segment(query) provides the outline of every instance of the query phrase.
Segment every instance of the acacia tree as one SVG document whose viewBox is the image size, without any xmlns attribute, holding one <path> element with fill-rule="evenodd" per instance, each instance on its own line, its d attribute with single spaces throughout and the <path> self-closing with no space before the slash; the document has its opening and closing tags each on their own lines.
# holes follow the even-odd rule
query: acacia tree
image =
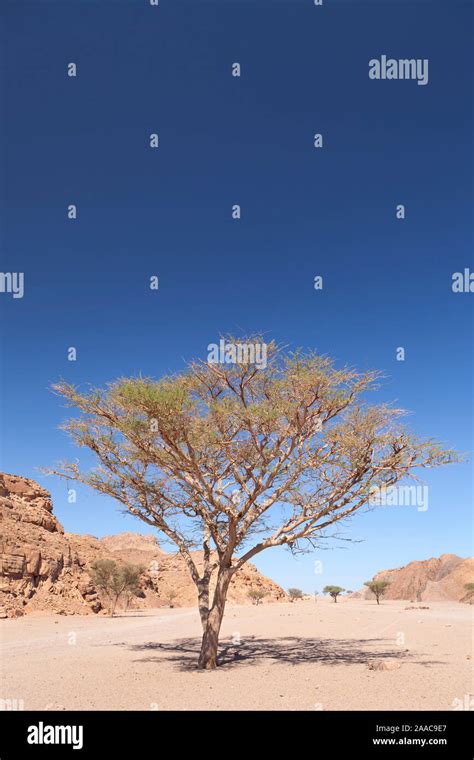
<svg viewBox="0 0 474 760">
<path fill-rule="evenodd" d="M 293 602 L 299 600 L 303 598 L 303 593 L 301 589 L 292 587 L 288 589 L 288 594 L 290 602 Z"/>
<path fill-rule="evenodd" d="M 254 605 L 259 605 L 264 598 L 268 595 L 268 592 L 263 589 L 259 588 L 253 588 L 248 591 L 248 596 L 251 600 Z"/>
<path fill-rule="evenodd" d="M 335 585 L 328 585 L 323 588 L 323 593 L 329 594 L 333 599 L 336 604 L 337 602 L 337 597 L 342 593 L 346 590 L 345 589 L 339 586 Z"/>
<path fill-rule="evenodd" d="M 104 592 L 108 599 L 109 603 L 109 615 L 113 617 L 118 602 L 121 597 L 125 597 L 126 604 L 127 609 L 131 598 L 140 590 L 140 577 L 144 570 L 143 566 L 136 566 L 128 564 L 118 565 L 114 560 L 108 559 L 98 559 L 91 565 L 90 572 L 93 583 Z"/>
<path fill-rule="evenodd" d="M 380 598 L 383 596 L 390 585 L 390 581 L 377 580 L 374 580 L 363 583 L 374 595 L 378 604 L 380 604 Z"/>
<path fill-rule="evenodd" d="M 268 547 L 284 546 L 296 551 L 318 545 L 333 524 L 346 519 L 370 501 L 371 488 L 395 484 L 418 467 L 431 467 L 455 460 L 455 454 L 428 440 L 418 440 L 400 424 L 401 411 L 388 405 L 367 406 L 364 395 L 377 384 L 378 372 L 359 373 L 349 367 L 337 369 L 329 358 L 310 353 L 289 354 L 272 343 L 267 344 L 266 366 L 236 361 L 232 363 L 192 362 L 182 373 L 156 380 L 141 377 L 120 379 L 104 388 L 82 392 L 62 381 L 54 389 L 81 413 L 64 425 L 79 446 L 88 448 L 97 456 L 98 467 L 86 473 L 76 463 L 64 463 L 52 472 L 84 483 L 116 499 L 130 513 L 162 532 L 176 547 L 186 563 L 196 588 L 203 635 L 198 666 L 213 669 L 217 663 L 218 640 L 230 581 L 239 568 Z M 263 342 L 258 336 L 246 340 L 245 344 Z M 197 561 L 194 549 L 202 549 Z M 214 590 L 210 598 L 211 577 Z"/>
</svg>

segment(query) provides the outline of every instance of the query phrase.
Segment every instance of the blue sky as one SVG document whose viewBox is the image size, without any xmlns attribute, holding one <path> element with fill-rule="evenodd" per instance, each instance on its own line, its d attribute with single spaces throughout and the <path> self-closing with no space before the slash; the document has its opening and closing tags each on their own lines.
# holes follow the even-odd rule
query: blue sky
<svg viewBox="0 0 474 760">
<path fill-rule="evenodd" d="M 48 387 L 61 376 L 80 385 L 101 385 L 122 375 L 156 375 L 179 370 L 222 334 L 260 332 L 282 343 L 316 349 L 361 369 L 379 368 L 388 376 L 375 400 L 392 400 L 411 411 L 410 426 L 462 451 L 472 449 L 472 294 L 451 292 L 451 274 L 472 266 L 472 68 L 469 51 L 471 6 L 457 2 L 328 2 L 320 9 L 309 2 L 161 2 L 157 9 L 144 2 L 17 2 L 4 8 L 4 51 L 1 197 L 6 219 L 2 232 L 2 271 L 25 272 L 25 298 L 0 294 L 2 337 L 2 470 L 35 478 L 52 491 L 57 515 L 68 531 L 104 535 L 123 530 L 150 531 L 148 527 L 119 513 L 112 501 L 81 488 L 76 505 L 66 503 L 66 484 L 40 474 L 37 469 L 80 454 L 57 427 L 68 414 Z M 379 570 L 447 552 L 472 554 L 472 464 L 462 464 L 423 475 L 430 489 L 429 510 L 398 506 L 356 515 L 343 534 L 359 543 L 335 542 L 327 550 L 294 559 L 281 549 L 269 550 L 255 561 L 259 568 L 287 587 L 297 585 L 309 591 L 332 582 L 354 589 Z M 368 60 L 381 56 L 429 59 L 429 83 L 369 80 Z M 160 149 L 151 150 L 147 140 L 152 132 L 159 133 Z M 66 219 L 69 203 L 77 204 L 78 219 Z M 313 148 L 314 133 L 323 133 L 324 149 Z M 77 78 L 65 75 L 69 61 L 78 64 Z M 231 220 L 231 206 L 241 204 L 242 219 Z M 158 293 L 148 288 L 150 275 L 161 279 Z M 323 291 L 313 290 L 314 275 L 324 276 Z M 395 219 L 395 206 L 406 205 L 406 219 Z M 406 361 L 396 362 L 396 347 L 405 346 Z M 68 346 L 77 348 L 77 362 L 67 361 Z M 240 62 L 242 77 L 231 77 L 231 65 Z M 314 575 L 314 560 L 323 560 L 323 574 Z"/>
</svg>

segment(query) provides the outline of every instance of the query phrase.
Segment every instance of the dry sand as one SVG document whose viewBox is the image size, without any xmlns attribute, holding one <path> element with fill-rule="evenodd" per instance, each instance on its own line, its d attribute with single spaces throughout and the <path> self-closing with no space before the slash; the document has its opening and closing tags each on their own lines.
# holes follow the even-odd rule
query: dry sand
<svg viewBox="0 0 474 760">
<path fill-rule="evenodd" d="M 342 600 L 336 604 L 328 600 L 228 607 L 222 628 L 223 665 L 215 672 L 197 671 L 195 665 L 199 644 L 200 624 L 196 610 L 182 609 L 136 612 L 111 619 L 99 617 L 30 616 L 16 620 L 0 620 L 2 650 L 1 699 L 23 700 L 24 709 L 161 710 L 237 709 L 242 710 L 398 710 L 450 710 L 468 705 L 474 693 L 472 673 L 471 606 L 448 602 L 429 603 L 430 609 L 404 609 L 412 604 L 404 601 L 385 601 L 378 607 L 374 601 Z M 369 670 L 368 663 L 381 660 L 399 662 L 401 667 L 389 671 Z"/>
</svg>

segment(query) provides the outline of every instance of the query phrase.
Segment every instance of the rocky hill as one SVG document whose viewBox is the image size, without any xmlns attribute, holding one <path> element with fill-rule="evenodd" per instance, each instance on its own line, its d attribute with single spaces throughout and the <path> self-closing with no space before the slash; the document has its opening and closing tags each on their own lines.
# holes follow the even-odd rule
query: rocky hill
<svg viewBox="0 0 474 760">
<path fill-rule="evenodd" d="M 133 598 L 132 606 L 138 608 L 166 606 L 192 606 L 196 604 L 196 591 L 181 556 L 163 552 L 154 536 L 131 533 L 124 533 L 99 539 L 92 536 L 66 533 L 54 515 L 50 494 L 33 480 L 13 475 L 0 473 L 0 617 L 12 617 L 32 612 L 46 611 L 67 614 L 86 614 L 103 613 L 107 602 L 92 582 L 88 570 L 97 558 L 108 558 L 143 566 L 140 595 Z M 263 588 L 267 594 L 264 601 L 278 601 L 286 598 L 286 594 L 277 584 L 261 575 L 254 565 L 248 564 L 233 577 L 228 598 L 230 603 L 249 603 L 248 594 L 250 589 Z M 196 561 L 200 561 L 199 553 L 195 553 Z"/>
<path fill-rule="evenodd" d="M 420 561 L 414 561 L 403 567 L 381 571 L 374 576 L 374 580 L 382 580 L 389 581 L 390 585 L 383 598 L 419 601 L 472 601 L 473 594 L 466 591 L 465 584 L 474 581 L 474 557 L 465 559 L 453 554 L 444 554 L 437 558 L 432 558 Z M 369 590 L 365 589 L 358 593 L 366 598 L 373 598 Z"/>
</svg>

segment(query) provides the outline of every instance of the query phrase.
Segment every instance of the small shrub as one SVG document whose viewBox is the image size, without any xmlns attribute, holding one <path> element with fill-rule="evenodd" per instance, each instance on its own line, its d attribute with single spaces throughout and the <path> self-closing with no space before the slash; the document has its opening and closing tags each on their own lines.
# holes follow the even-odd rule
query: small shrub
<svg viewBox="0 0 474 760">
<path fill-rule="evenodd" d="M 268 595 L 266 590 L 258 588 L 250 589 L 247 596 L 251 599 L 252 603 L 256 605 L 260 604 L 264 597 Z"/>
</svg>

